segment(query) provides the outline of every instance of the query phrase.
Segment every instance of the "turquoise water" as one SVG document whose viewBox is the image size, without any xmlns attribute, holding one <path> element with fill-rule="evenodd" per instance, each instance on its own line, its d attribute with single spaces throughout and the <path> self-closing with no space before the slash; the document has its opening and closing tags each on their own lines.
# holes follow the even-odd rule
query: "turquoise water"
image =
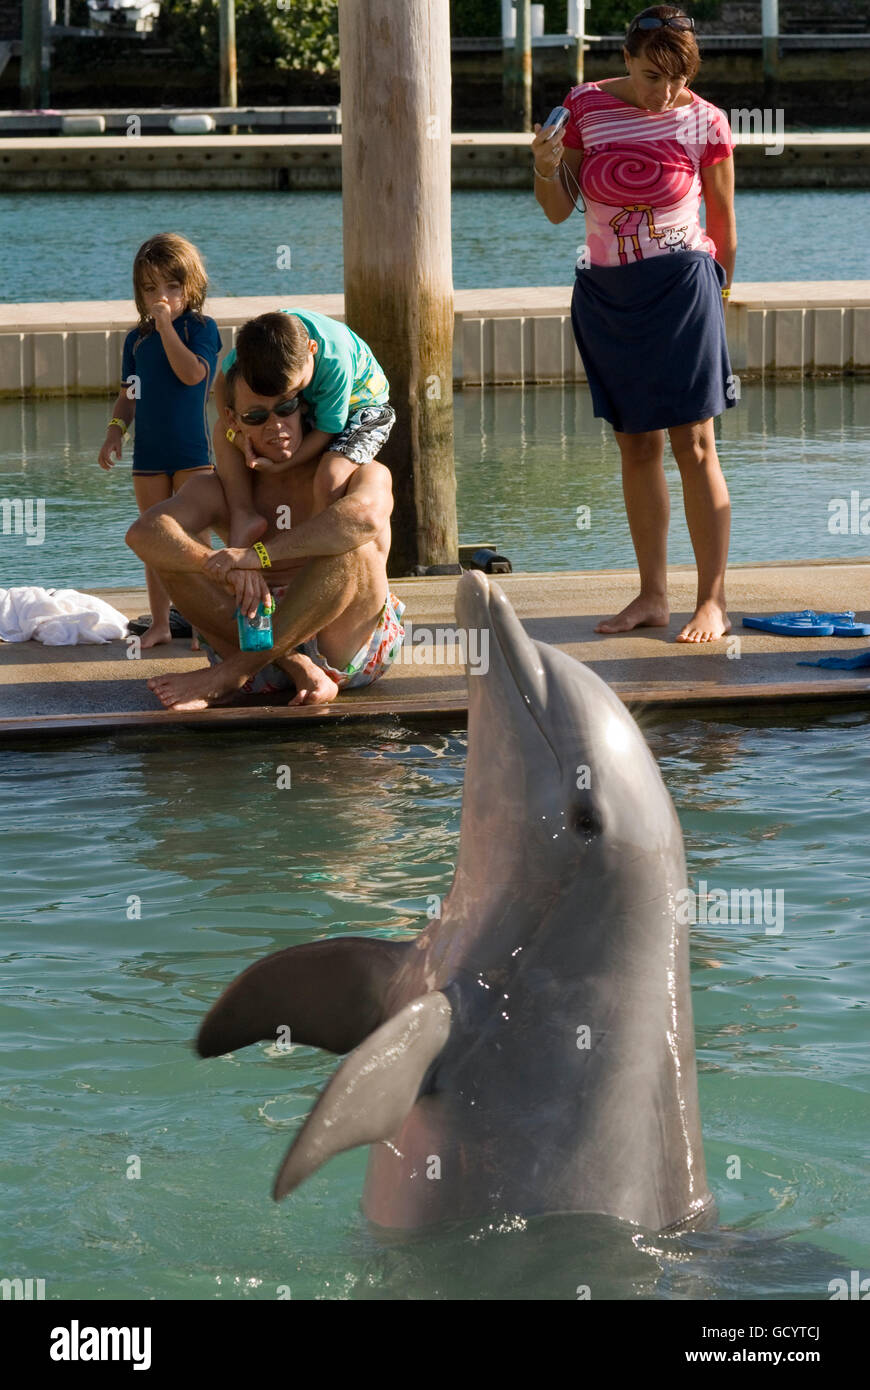
<svg viewBox="0 0 870 1390">
<path fill-rule="evenodd" d="M 279 1160 L 336 1061 L 302 1046 L 282 1057 L 261 1045 L 206 1063 L 188 1045 L 212 999 L 245 965 L 276 948 L 345 933 L 404 935 L 423 925 L 427 895 L 448 888 L 457 844 L 465 735 L 369 726 L 300 738 L 182 734 L 7 750 L 2 756 L 5 871 L 0 883 L 2 1185 L 0 1189 L 0 1275 L 45 1278 L 47 1298 L 274 1299 L 282 1287 L 294 1298 L 574 1298 L 577 1284 L 590 1283 L 593 1298 L 826 1299 L 830 1280 L 870 1262 L 867 1039 L 870 998 L 870 873 L 857 828 L 867 822 L 868 716 L 838 714 L 809 726 L 694 721 L 646 726 L 684 827 L 690 875 L 714 888 L 783 889 L 785 909 L 781 936 L 752 925 L 693 928 L 692 969 L 701 1103 L 709 1177 L 726 1231 L 691 1238 L 644 1240 L 616 1222 L 561 1217 L 525 1222 L 504 1218 L 395 1247 L 380 1245 L 358 1211 L 366 1151 L 338 1157 L 279 1208 L 267 1195 Z M 291 788 L 275 789 L 279 764 L 291 767 Z"/>
<path fill-rule="evenodd" d="M 343 291 L 342 206 L 340 193 L 205 192 L 6 194 L 0 203 L 0 302 L 124 299 L 131 297 L 131 266 L 136 249 L 149 234 L 172 230 L 191 238 L 206 257 L 213 295 L 273 295 L 282 302 L 299 295 Z M 737 281 L 864 279 L 870 277 L 866 227 L 870 221 L 870 193 L 859 190 L 738 191 L 736 202 L 739 241 Z M 453 263 L 456 288 L 571 284 L 585 222 L 579 213 L 558 226 L 550 225 L 531 195 L 520 191 L 460 191 L 453 193 Z M 278 269 L 280 247 L 290 248 L 290 269 Z M 26 270 L 22 269 L 21 246 L 28 247 Z"/>
<path fill-rule="evenodd" d="M 634 558 L 624 512 L 618 458 L 609 427 L 594 418 L 586 386 L 459 392 L 455 399 L 455 447 L 461 540 L 495 540 L 519 570 L 565 570 L 633 566 Z M 830 501 L 868 493 L 867 460 L 870 449 L 870 382 L 850 378 L 765 386 L 745 384 L 739 405 L 718 420 L 719 449 L 733 501 L 732 562 L 799 558 L 855 559 L 870 554 L 870 535 L 830 533 Z M 95 464 L 108 413 L 108 404 L 94 399 L 38 402 L 0 402 L 0 497 L 45 498 L 45 544 L 27 546 L 25 536 L 0 534 L 0 587 L 34 582 L 48 587 L 83 587 L 142 584 L 142 566 L 124 544 L 124 532 L 136 513 L 128 461 L 107 475 Z M 673 563 L 691 563 L 692 555 L 682 510 L 677 469 L 671 460 L 668 474 L 673 494 L 670 557 Z M 590 529 L 577 530 L 577 506 L 591 507 Z M 855 609 L 868 606 L 867 593 L 853 597 Z"/>
<path fill-rule="evenodd" d="M 781 936 L 751 924 L 693 929 L 692 968 L 701 1103 L 709 1174 L 725 1231 L 649 1242 L 614 1221 L 561 1217 L 518 1222 L 510 1215 L 398 1246 L 380 1244 L 358 1212 L 366 1153 L 343 1154 L 279 1208 L 267 1195 L 280 1158 L 336 1061 L 305 1047 L 280 1057 L 263 1045 L 206 1064 L 188 1046 L 211 1000 L 250 961 L 289 944 L 347 933 L 406 935 L 422 926 L 428 896 L 447 890 L 456 853 L 466 736 L 372 725 L 305 738 L 184 733 L 0 751 L 2 873 L 0 888 L 0 1277 L 45 1278 L 47 1298 L 276 1298 L 283 1288 L 294 1298 L 574 1298 L 578 1284 L 591 1284 L 593 1298 L 827 1299 L 829 1281 L 870 1263 L 867 1040 L 870 999 L 870 877 L 865 854 L 870 717 L 838 713 L 811 724 L 721 721 L 643 722 L 683 823 L 690 874 L 697 887 L 782 890 L 785 907 Z M 496 539 L 521 569 L 569 569 L 632 564 L 614 450 L 582 387 L 460 393 L 456 403 L 457 470 L 463 539 Z M 848 379 L 745 389 L 740 405 L 720 420 L 720 448 L 735 501 L 734 560 L 866 556 L 869 538 L 828 533 L 828 499 L 866 489 L 870 383 Z M 128 469 L 105 476 L 94 463 L 107 411 L 103 401 L 0 403 L 0 496 L 46 499 L 46 543 L 0 535 L 0 582 L 91 586 L 141 583 L 141 567 L 122 542 L 134 506 Z M 674 509 L 672 560 L 691 557 L 680 508 Z M 592 506 L 592 529 L 576 530 L 576 506 Z M 277 766 L 290 766 L 292 787 L 276 790 Z"/>
</svg>

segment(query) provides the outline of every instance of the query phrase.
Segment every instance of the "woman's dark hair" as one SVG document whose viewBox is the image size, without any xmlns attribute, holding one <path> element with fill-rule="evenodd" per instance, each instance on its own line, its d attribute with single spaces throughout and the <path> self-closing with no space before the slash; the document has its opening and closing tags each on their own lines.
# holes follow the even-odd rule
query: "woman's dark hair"
<svg viewBox="0 0 870 1390">
<path fill-rule="evenodd" d="M 671 78 L 684 78 L 688 84 L 695 78 L 701 62 L 694 31 L 666 25 L 651 29 L 634 28 L 637 19 L 648 18 L 668 19 L 678 17 L 687 17 L 682 9 L 669 5 L 654 5 L 643 10 L 633 18 L 628 27 L 624 47 L 632 58 L 644 57 Z"/>
</svg>

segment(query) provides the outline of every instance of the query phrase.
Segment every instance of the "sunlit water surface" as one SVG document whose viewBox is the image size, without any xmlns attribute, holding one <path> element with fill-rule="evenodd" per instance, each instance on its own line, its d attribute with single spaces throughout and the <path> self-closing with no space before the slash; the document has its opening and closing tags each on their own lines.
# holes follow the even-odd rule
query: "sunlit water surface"
<svg viewBox="0 0 870 1390">
<path fill-rule="evenodd" d="M 213 296 L 275 295 L 280 304 L 299 295 L 343 292 L 342 198 L 338 192 L 183 191 L 179 192 L 71 193 L 45 192 L 5 194 L 0 204 L 0 302 L 129 299 L 133 257 L 143 239 L 160 231 L 176 231 L 194 242 L 205 256 Z M 794 280 L 867 279 L 870 269 L 866 238 L 859 233 L 870 217 L 870 193 L 862 190 L 739 190 L 735 199 L 739 244 L 736 278 L 739 282 Z M 457 289 L 571 284 L 585 225 L 579 212 L 557 226 L 549 223 L 529 190 L 455 191 L 452 196 L 453 278 Z M 22 271 L 22 245 L 27 247 L 26 271 Z"/>
<path fill-rule="evenodd" d="M 609 426 L 594 417 L 586 385 L 563 386 L 461 391 L 455 396 L 455 442 L 458 509 L 461 541 L 495 541 L 518 569 L 539 571 L 597 569 L 635 565 L 623 500 L 618 455 Z M 862 521 L 858 508 L 867 491 L 867 461 L 870 456 L 870 380 L 857 378 L 772 384 L 745 383 L 739 403 L 716 422 L 718 445 L 733 504 L 731 562 L 788 561 L 803 558 L 850 560 L 870 556 L 870 515 Z M 38 583 L 47 587 L 142 585 L 142 565 L 124 543 L 124 533 L 136 514 L 128 445 L 124 461 L 107 475 L 95 462 L 105 434 L 108 402 L 76 399 L 64 401 L 0 402 L 0 497 L 44 500 L 45 543 L 29 544 L 24 534 L 0 535 L 0 586 Z M 673 563 L 692 563 L 676 465 L 669 456 L 666 467 L 672 495 L 670 558 Z M 850 599 L 855 610 L 868 608 L 870 590 Z M 846 532 L 834 523 L 845 506 Z"/>
</svg>

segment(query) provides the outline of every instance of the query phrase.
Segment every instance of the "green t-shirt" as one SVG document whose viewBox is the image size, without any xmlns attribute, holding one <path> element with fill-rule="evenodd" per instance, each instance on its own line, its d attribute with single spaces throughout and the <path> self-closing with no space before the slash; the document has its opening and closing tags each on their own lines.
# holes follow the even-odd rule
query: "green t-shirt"
<svg viewBox="0 0 870 1390">
<path fill-rule="evenodd" d="M 388 404 L 389 388 L 385 375 L 367 344 L 345 325 L 327 316 L 309 310 L 287 309 L 281 311 L 292 314 L 302 321 L 311 339 L 317 343 L 312 380 L 300 393 L 313 409 L 313 427 L 334 436 L 343 430 L 350 416 L 364 406 Z M 233 347 L 223 360 L 222 369 L 225 373 L 236 360 L 236 351 Z"/>
</svg>

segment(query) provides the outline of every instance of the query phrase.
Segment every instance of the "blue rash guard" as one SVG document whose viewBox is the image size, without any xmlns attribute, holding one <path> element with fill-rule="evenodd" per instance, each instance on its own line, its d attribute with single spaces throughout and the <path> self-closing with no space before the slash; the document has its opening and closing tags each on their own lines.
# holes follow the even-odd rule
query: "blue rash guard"
<svg viewBox="0 0 870 1390">
<path fill-rule="evenodd" d="M 139 327 L 132 329 L 123 343 L 122 380 L 126 384 L 132 376 L 138 377 L 139 389 L 136 400 L 133 474 L 173 474 L 181 470 L 210 467 L 213 461 L 207 414 L 207 401 L 221 348 L 221 343 L 216 321 L 186 310 L 172 325 L 180 339 L 206 365 L 206 374 L 200 383 L 186 386 L 176 375 L 170 364 L 157 329 L 141 337 Z"/>
</svg>

